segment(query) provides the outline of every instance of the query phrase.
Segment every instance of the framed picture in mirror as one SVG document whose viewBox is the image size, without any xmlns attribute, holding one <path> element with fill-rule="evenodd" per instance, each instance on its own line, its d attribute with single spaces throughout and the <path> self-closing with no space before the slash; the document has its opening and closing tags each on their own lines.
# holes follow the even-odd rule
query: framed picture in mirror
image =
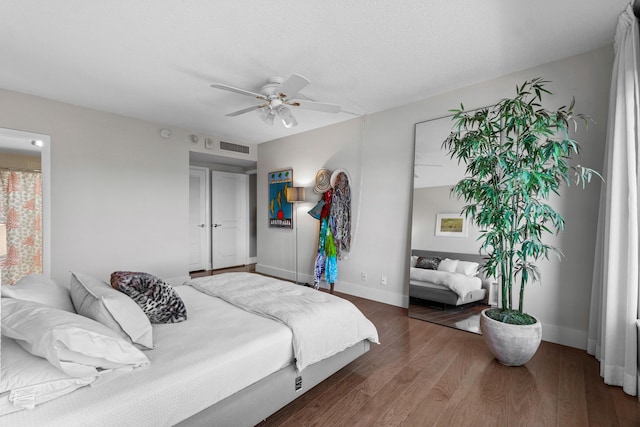
<svg viewBox="0 0 640 427">
<path fill-rule="evenodd" d="M 438 213 L 436 219 L 435 236 L 460 237 L 468 237 L 468 228 L 466 219 L 462 215 L 458 214 Z"/>
</svg>

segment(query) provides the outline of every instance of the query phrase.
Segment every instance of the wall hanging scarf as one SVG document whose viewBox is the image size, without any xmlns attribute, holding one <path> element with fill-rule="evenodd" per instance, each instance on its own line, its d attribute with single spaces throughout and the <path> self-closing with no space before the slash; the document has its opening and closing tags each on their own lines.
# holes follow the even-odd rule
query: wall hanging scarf
<svg viewBox="0 0 640 427">
<path fill-rule="evenodd" d="M 351 194 L 348 173 L 343 169 L 337 169 L 331 176 L 331 188 L 324 192 L 322 198 L 315 207 L 308 212 L 312 216 L 320 220 L 320 229 L 318 243 L 318 253 L 315 261 L 314 272 L 314 288 L 318 290 L 323 274 L 332 291 L 338 276 L 338 269 L 337 260 L 342 258 L 342 251 L 349 251 L 351 240 Z"/>
<path fill-rule="evenodd" d="M 349 251 L 351 240 L 351 195 L 348 175 L 344 172 L 339 172 L 333 182 L 333 192 L 329 214 L 332 219 L 331 225 L 333 234 L 336 241 L 337 256 L 340 260 L 342 255 L 342 250 Z"/>
</svg>

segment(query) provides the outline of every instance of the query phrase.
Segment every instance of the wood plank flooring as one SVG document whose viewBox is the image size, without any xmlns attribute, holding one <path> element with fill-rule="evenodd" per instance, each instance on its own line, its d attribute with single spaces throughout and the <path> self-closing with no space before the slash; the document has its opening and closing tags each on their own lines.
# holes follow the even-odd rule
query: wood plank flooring
<svg viewBox="0 0 640 427">
<path fill-rule="evenodd" d="M 190 272 L 190 277 L 193 278 L 201 277 L 219 274 L 230 272 L 251 272 L 255 273 L 256 264 L 250 264 L 246 265 L 238 266 L 228 268 L 213 270 L 206 270 Z"/>
<path fill-rule="evenodd" d="M 352 301 L 377 327 L 381 341 L 381 345 L 373 345 L 370 351 L 264 421 L 259 426 L 552 426 L 640 426 L 640 404 L 636 398 L 624 394 L 621 388 L 605 385 L 599 375 L 599 362 L 581 350 L 544 342 L 535 356 L 526 366 L 516 368 L 502 366 L 493 358 L 479 335 L 409 318 L 405 309 L 337 293 L 341 297 Z"/>
<path fill-rule="evenodd" d="M 495 360 L 479 335 L 408 317 L 408 310 L 348 295 L 335 293 L 355 304 L 377 327 L 381 344 L 372 346 L 371 350 L 261 423 L 259 427 L 282 426 L 489 426 L 551 426 L 566 427 L 605 426 L 640 427 L 640 403 L 636 398 L 625 394 L 620 387 L 606 386 L 599 374 L 599 363 L 584 351 L 543 341 L 534 358 L 524 367 L 504 367 Z M 255 264 L 223 270 L 192 273 L 192 277 L 235 271 L 255 271 Z"/>
<path fill-rule="evenodd" d="M 479 334 L 480 333 L 479 324 L 481 311 L 490 307 L 481 303 L 471 304 L 456 307 L 452 306 L 447 306 L 443 308 L 443 305 L 415 299 L 411 298 L 409 304 L 408 313 L 409 317 L 434 323 L 441 325 Z"/>
</svg>

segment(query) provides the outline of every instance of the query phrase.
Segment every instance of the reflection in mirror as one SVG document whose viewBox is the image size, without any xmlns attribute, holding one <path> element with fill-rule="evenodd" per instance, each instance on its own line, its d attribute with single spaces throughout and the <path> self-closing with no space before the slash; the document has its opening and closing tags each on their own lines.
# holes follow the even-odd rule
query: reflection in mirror
<svg viewBox="0 0 640 427">
<path fill-rule="evenodd" d="M 465 165 L 458 165 L 456 161 L 451 160 L 448 155 L 446 150 L 442 148 L 442 144 L 451 132 L 452 124 L 452 116 L 447 116 L 441 118 L 418 123 L 415 125 L 415 148 L 414 171 L 414 189 L 427 188 L 445 186 L 451 186 L 458 182 L 464 176 L 465 170 Z"/>
<path fill-rule="evenodd" d="M 457 236 L 453 233 L 438 233 L 436 229 L 436 218 L 442 214 L 459 214 L 464 203 L 451 196 L 451 188 L 465 175 L 465 165 L 459 165 L 456 160 L 452 160 L 442 145 L 452 129 L 452 116 L 417 123 L 415 127 L 415 153 L 412 225 L 409 295 L 409 316 L 479 333 L 477 321 L 471 320 L 465 315 L 456 317 L 457 310 L 451 310 L 455 307 L 468 307 L 468 303 L 484 300 L 486 295 L 486 285 L 484 277 L 475 277 L 468 281 L 464 278 L 456 278 L 466 281 L 461 285 L 469 287 L 468 291 L 454 292 L 452 288 L 456 289 L 456 283 L 452 287 L 442 284 L 444 273 L 438 270 L 438 261 L 447 258 L 456 259 L 462 262 L 459 266 L 467 266 L 471 263 L 482 264 L 482 258 L 478 253 L 478 247 L 476 242 L 477 232 L 473 227 L 468 227 L 469 232 L 467 237 L 464 232 Z"/>
<path fill-rule="evenodd" d="M 45 262 L 45 238 L 48 234 L 48 226 L 45 232 L 45 216 L 43 190 L 43 145 L 49 142 L 49 138 L 42 135 L 0 128 L 0 223 L 6 224 L 6 237 L 7 253 L 1 265 L 1 285 L 12 285 L 24 276 L 34 273 L 48 273 L 48 260 Z"/>
</svg>

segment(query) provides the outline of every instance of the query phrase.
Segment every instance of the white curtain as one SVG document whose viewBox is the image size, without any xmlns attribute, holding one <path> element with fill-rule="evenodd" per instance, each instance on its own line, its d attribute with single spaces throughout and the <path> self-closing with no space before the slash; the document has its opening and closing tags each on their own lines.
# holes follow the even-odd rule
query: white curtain
<svg viewBox="0 0 640 427">
<path fill-rule="evenodd" d="M 640 315 L 638 262 L 639 258 L 638 195 L 638 144 L 640 119 L 639 110 L 639 82 L 638 75 L 640 55 L 638 23 L 629 5 L 619 18 L 615 38 L 615 55 L 610 98 L 603 176 L 605 181 L 601 192 L 588 339 L 588 352 L 600 360 L 600 373 L 606 384 L 621 386 L 628 395 L 638 395 L 638 333 L 636 322 Z"/>
</svg>

